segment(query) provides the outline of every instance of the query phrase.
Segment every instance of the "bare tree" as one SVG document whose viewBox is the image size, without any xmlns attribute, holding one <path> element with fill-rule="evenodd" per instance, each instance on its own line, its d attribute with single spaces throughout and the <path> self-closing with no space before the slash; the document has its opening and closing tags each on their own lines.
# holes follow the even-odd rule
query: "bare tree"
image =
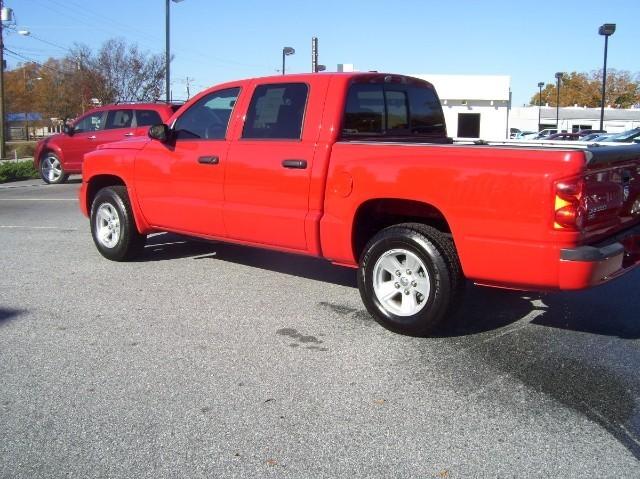
<svg viewBox="0 0 640 479">
<path fill-rule="evenodd" d="M 127 45 L 123 39 L 111 39 L 104 44 L 95 56 L 88 57 L 87 66 L 98 82 L 95 96 L 104 103 L 110 103 L 118 101 L 153 101 L 161 96 L 164 77 L 164 56 L 140 51 L 137 45 Z"/>
</svg>

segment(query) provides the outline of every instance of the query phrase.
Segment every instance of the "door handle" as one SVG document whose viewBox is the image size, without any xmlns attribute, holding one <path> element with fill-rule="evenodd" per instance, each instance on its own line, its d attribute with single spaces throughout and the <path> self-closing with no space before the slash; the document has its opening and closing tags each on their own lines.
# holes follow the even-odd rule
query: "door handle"
<svg viewBox="0 0 640 479">
<path fill-rule="evenodd" d="M 94 135 L 90 136 L 89 135 L 88 139 L 93 140 L 95 140 L 97 137 Z"/>
<path fill-rule="evenodd" d="M 123 135 L 126 137 L 130 137 L 135 135 L 134 134 L 133 132 L 129 132 Z"/>
<path fill-rule="evenodd" d="M 306 160 L 294 159 L 287 159 L 282 161 L 282 165 L 284 168 L 297 169 L 306 169 L 307 167 L 307 162 Z"/>
<path fill-rule="evenodd" d="M 218 156 L 202 156 L 198 158 L 198 163 L 202 164 L 206 164 L 215 165 L 219 163 L 219 159 Z"/>
</svg>

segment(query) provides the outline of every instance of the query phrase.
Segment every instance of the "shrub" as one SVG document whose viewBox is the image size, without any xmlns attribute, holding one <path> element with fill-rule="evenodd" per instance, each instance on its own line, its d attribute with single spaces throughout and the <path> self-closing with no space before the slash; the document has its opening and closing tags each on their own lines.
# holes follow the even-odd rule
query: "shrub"
<svg viewBox="0 0 640 479">
<path fill-rule="evenodd" d="M 7 143 L 7 158 L 10 159 L 17 157 L 18 158 L 33 157 L 35 150 L 36 142 L 16 142 L 14 143 Z"/>
<path fill-rule="evenodd" d="M 17 162 L 13 161 L 0 161 L 0 183 L 2 183 L 39 177 L 38 171 L 35 168 L 31 160 L 21 161 Z"/>
</svg>

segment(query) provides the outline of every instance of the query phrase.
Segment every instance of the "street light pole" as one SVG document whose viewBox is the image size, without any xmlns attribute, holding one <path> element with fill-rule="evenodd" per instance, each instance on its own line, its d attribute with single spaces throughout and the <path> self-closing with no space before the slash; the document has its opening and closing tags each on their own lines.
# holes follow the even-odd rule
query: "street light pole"
<svg viewBox="0 0 640 479">
<path fill-rule="evenodd" d="M 5 131 L 4 86 L 4 58 L 3 54 L 4 50 L 3 37 L 3 25 L 0 19 L 0 159 L 5 159 Z M 4 7 L 3 0 L 0 0 L 0 13 Z"/>
<path fill-rule="evenodd" d="M 542 89 L 544 85 L 544 82 L 540 82 L 538 83 L 539 91 L 539 100 L 538 104 L 539 108 L 538 127 L 538 131 L 541 131 L 541 99 Z"/>
<path fill-rule="evenodd" d="M 599 34 L 605 36 L 604 61 L 603 71 L 602 90 L 601 104 L 600 125 L 600 130 L 603 130 L 605 101 L 606 85 L 607 54 L 608 52 L 608 38 L 615 32 L 616 28 L 616 24 L 604 24 L 599 27 Z"/>
<path fill-rule="evenodd" d="M 170 0 L 167 0 L 166 1 L 165 30 L 166 36 L 165 63 L 166 96 L 166 102 L 170 102 Z M 184 0 L 171 0 L 175 3 L 178 3 Z"/>
<path fill-rule="evenodd" d="M 166 102 L 170 101 L 170 39 L 170 1 L 166 0 L 165 30 L 166 35 L 165 56 L 165 80 L 166 98 Z"/>
<path fill-rule="evenodd" d="M 557 81 L 557 96 L 556 117 L 556 128 L 559 132 L 560 131 L 559 124 L 559 117 L 560 95 L 560 90 L 561 80 L 563 76 L 563 72 L 558 72 L 554 75 Z"/>
<path fill-rule="evenodd" d="M 286 56 L 292 55 L 295 54 L 295 49 L 291 47 L 283 47 L 282 52 L 282 75 L 285 75 L 285 60 Z"/>
</svg>

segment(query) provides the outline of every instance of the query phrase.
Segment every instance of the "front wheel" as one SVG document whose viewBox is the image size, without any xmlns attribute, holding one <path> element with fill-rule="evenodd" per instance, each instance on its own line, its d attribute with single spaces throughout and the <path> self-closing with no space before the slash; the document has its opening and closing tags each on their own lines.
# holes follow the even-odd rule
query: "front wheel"
<svg viewBox="0 0 640 479">
<path fill-rule="evenodd" d="M 446 316 L 463 285 L 463 280 L 459 262 L 453 243 L 448 237 L 436 229 L 422 224 L 408 223 L 387 228 L 379 232 L 367 245 L 361 258 L 358 276 L 358 283 L 361 296 L 368 311 L 384 327 L 398 333 L 416 336 L 425 336 L 434 331 Z"/>
<path fill-rule="evenodd" d="M 56 154 L 49 152 L 43 156 L 40 162 L 40 175 L 44 182 L 48 184 L 61 184 L 67 181 L 69 175 L 65 173 L 59 158 Z"/>
<path fill-rule="evenodd" d="M 140 254 L 144 246 L 145 237 L 138 232 L 135 223 L 126 187 L 122 186 L 112 186 L 101 189 L 97 194 L 92 204 L 90 218 L 91 230 L 94 242 L 100 253 L 108 259 L 116 261 L 123 261 L 131 259 Z"/>
</svg>

